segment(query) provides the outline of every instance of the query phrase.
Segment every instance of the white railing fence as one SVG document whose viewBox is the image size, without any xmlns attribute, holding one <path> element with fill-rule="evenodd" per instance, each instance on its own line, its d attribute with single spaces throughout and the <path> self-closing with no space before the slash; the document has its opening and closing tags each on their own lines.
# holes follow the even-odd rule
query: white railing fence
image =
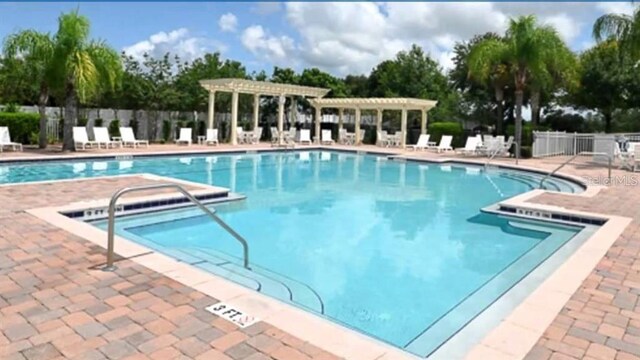
<svg viewBox="0 0 640 360">
<path fill-rule="evenodd" d="M 606 153 L 613 157 L 614 155 L 615 144 L 618 139 L 623 138 L 631 142 L 640 142 L 640 134 L 636 133 L 622 133 L 614 134 L 592 133 L 577 133 L 555 132 L 545 131 L 547 132 L 533 132 L 533 141 L 532 156 L 536 158 L 559 156 L 572 156 L 584 152 L 591 152 Z M 593 160 L 602 160 L 596 156 Z"/>
</svg>

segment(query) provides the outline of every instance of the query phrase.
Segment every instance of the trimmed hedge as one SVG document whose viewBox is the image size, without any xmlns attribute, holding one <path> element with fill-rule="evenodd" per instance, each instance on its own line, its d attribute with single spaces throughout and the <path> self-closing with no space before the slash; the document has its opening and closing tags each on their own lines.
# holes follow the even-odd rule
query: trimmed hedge
<svg viewBox="0 0 640 360">
<path fill-rule="evenodd" d="M 430 135 L 430 140 L 438 143 L 443 135 L 449 135 L 453 136 L 453 145 L 458 144 L 464 141 L 463 137 L 464 131 L 461 123 L 455 122 L 435 122 L 430 124 L 428 128 L 428 132 Z"/>
<path fill-rule="evenodd" d="M 27 144 L 31 143 L 33 133 L 39 133 L 39 114 L 35 113 L 14 113 L 0 112 L 0 126 L 4 126 L 8 127 L 12 141 Z"/>
</svg>

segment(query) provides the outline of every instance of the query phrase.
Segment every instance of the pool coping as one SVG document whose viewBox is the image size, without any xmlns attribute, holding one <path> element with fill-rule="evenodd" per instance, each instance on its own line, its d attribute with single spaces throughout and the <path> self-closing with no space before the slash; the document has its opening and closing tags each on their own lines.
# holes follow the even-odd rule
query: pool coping
<svg viewBox="0 0 640 360">
<path fill-rule="evenodd" d="M 466 355 L 465 359 L 522 359 L 536 343 L 569 299 L 630 222 L 630 218 L 611 215 L 570 210 L 562 207 L 527 202 L 544 193 L 558 193 L 546 190 L 532 190 L 497 203 L 502 205 L 606 219 L 606 223 L 592 236 L 537 288 L 508 316 Z M 118 254 L 215 298 L 234 305 L 285 331 L 337 355 L 349 358 L 378 359 L 420 358 L 383 342 L 262 294 L 252 291 L 225 279 L 197 269 L 116 235 L 116 250 Z M 108 198 L 74 203 L 61 206 L 30 209 L 26 212 L 102 247 L 106 247 L 105 242 L 96 239 L 106 239 L 106 232 L 86 223 L 69 218 L 59 213 L 108 203 Z M 90 180 L 126 176 L 136 176 L 188 185 L 201 189 L 216 188 L 208 185 L 149 174 L 122 175 L 48 181 L 43 182 Z M 460 161 L 456 159 L 441 159 L 407 158 L 407 160 L 431 163 L 445 163 L 449 162 L 476 165 L 483 165 L 474 161 Z M 604 187 L 590 185 L 584 192 L 576 194 L 561 193 L 565 196 L 593 197 Z M 122 203 L 161 198 L 171 193 L 122 199 Z M 365 153 L 369 152 L 323 147 L 310 147 L 303 150 L 331 150 L 352 153 Z M 497 166 L 529 171 L 529 166 Z M 17 186 L 35 183 L 11 183 L 3 186 Z M 173 153 L 161 155 L 196 155 L 192 153 Z M 219 154 L 230 152 L 218 151 L 205 154 Z M 100 158 L 117 158 L 111 154 Z M 243 150 L 230 153 L 247 153 Z M 581 179 L 568 175 L 562 175 L 570 178 Z"/>
</svg>

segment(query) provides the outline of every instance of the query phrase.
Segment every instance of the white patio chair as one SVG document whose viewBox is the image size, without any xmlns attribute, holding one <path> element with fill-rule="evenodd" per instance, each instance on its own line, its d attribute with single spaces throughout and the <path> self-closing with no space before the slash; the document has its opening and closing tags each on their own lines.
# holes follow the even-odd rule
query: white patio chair
<svg viewBox="0 0 640 360">
<path fill-rule="evenodd" d="M 271 141 L 272 144 L 278 143 L 279 141 L 279 133 L 277 127 L 270 127 Z"/>
<path fill-rule="evenodd" d="M 455 151 L 464 155 L 475 155 L 477 154 L 478 144 L 479 144 L 478 137 L 468 137 L 465 144 L 465 147 L 461 149 L 456 149 Z"/>
<path fill-rule="evenodd" d="M 300 132 L 300 138 L 298 142 L 301 144 L 305 143 L 309 145 L 311 145 L 312 144 L 311 139 L 310 129 L 302 129 Z"/>
<path fill-rule="evenodd" d="M 104 143 L 106 150 L 110 147 L 115 148 L 116 146 L 121 147 L 122 143 L 119 141 L 114 141 L 110 138 L 108 130 L 106 127 L 94 127 L 93 130 L 95 138 L 96 143 L 98 144 L 98 149 Z"/>
<path fill-rule="evenodd" d="M 443 135 L 438 146 L 435 148 L 437 152 L 453 151 L 453 148 L 451 147 L 452 139 L 453 137 L 449 135 Z"/>
<path fill-rule="evenodd" d="M 245 136 L 244 131 L 242 127 L 238 126 L 237 128 L 236 126 L 236 135 L 237 143 L 240 144 L 245 142 Z"/>
<path fill-rule="evenodd" d="M 376 133 L 377 139 L 377 144 L 378 146 L 387 147 L 389 146 L 389 141 L 387 131 L 380 131 Z"/>
<path fill-rule="evenodd" d="M 258 144 L 262 135 L 263 130 L 262 127 L 256 127 L 252 132 L 248 134 L 248 142 L 252 144 Z"/>
<path fill-rule="evenodd" d="M 139 145 L 144 144 L 148 148 L 149 144 L 148 140 L 136 140 L 135 136 L 131 127 L 119 127 L 122 142 L 124 148 L 128 145 L 130 145 L 135 148 Z"/>
<path fill-rule="evenodd" d="M 421 134 L 416 144 L 412 145 L 408 145 L 408 148 L 412 150 L 417 151 L 418 149 L 422 150 L 426 150 L 429 146 L 429 142 L 430 134 Z"/>
<path fill-rule="evenodd" d="M 189 147 L 192 143 L 192 128 L 180 128 L 179 138 L 175 140 L 175 143 L 179 145 L 179 144 L 184 143 Z"/>
<path fill-rule="evenodd" d="M 74 146 L 77 150 L 79 146 L 84 151 L 87 147 L 91 148 L 94 146 L 98 146 L 97 142 L 89 140 L 87 132 L 85 127 L 73 127 L 72 132 L 74 142 Z"/>
<path fill-rule="evenodd" d="M 322 130 L 321 133 L 321 144 L 326 144 L 333 145 L 334 143 L 334 141 L 332 137 L 331 130 Z"/>
<path fill-rule="evenodd" d="M 218 129 L 207 129 L 205 141 L 206 146 L 207 145 L 217 145 L 219 144 L 218 135 Z"/>
<path fill-rule="evenodd" d="M 2 151 L 5 146 L 13 148 L 11 149 L 15 151 L 17 150 L 22 151 L 23 151 L 23 148 L 21 143 L 13 142 L 11 140 L 10 133 L 8 127 L 0 127 L 0 152 L 3 152 Z"/>
<path fill-rule="evenodd" d="M 341 144 L 346 144 L 347 138 L 347 130 L 343 128 L 341 129 L 339 129 L 338 136 L 338 143 Z"/>
<path fill-rule="evenodd" d="M 637 142 L 635 147 L 634 145 L 633 156 L 633 164 L 632 171 L 635 173 L 638 168 L 638 166 L 640 162 L 640 144 L 637 144 Z"/>
</svg>

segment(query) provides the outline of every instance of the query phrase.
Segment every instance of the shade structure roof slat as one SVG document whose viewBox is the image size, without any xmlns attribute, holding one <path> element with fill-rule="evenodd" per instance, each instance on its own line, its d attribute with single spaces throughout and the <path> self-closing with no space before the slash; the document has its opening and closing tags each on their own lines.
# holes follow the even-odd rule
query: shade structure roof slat
<svg viewBox="0 0 640 360">
<path fill-rule="evenodd" d="M 201 80 L 200 85 L 210 92 L 222 91 L 223 92 L 234 92 L 272 96 L 287 96 L 287 95 L 319 98 L 325 96 L 330 90 L 330 89 L 279 83 L 232 78 L 226 78 L 222 79 Z"/>
<path fill-rule="evenodd" d="M 372 109 L 382 109 L 399 110 L 403 109 L 412 110 L 429 110 L 437 105 L 437 101 L 424 99 L 410 98 L 319 98 L 310 100 L 311 105 L 315 107 L 328 108 L 349 108 Z"/>
</svg>

